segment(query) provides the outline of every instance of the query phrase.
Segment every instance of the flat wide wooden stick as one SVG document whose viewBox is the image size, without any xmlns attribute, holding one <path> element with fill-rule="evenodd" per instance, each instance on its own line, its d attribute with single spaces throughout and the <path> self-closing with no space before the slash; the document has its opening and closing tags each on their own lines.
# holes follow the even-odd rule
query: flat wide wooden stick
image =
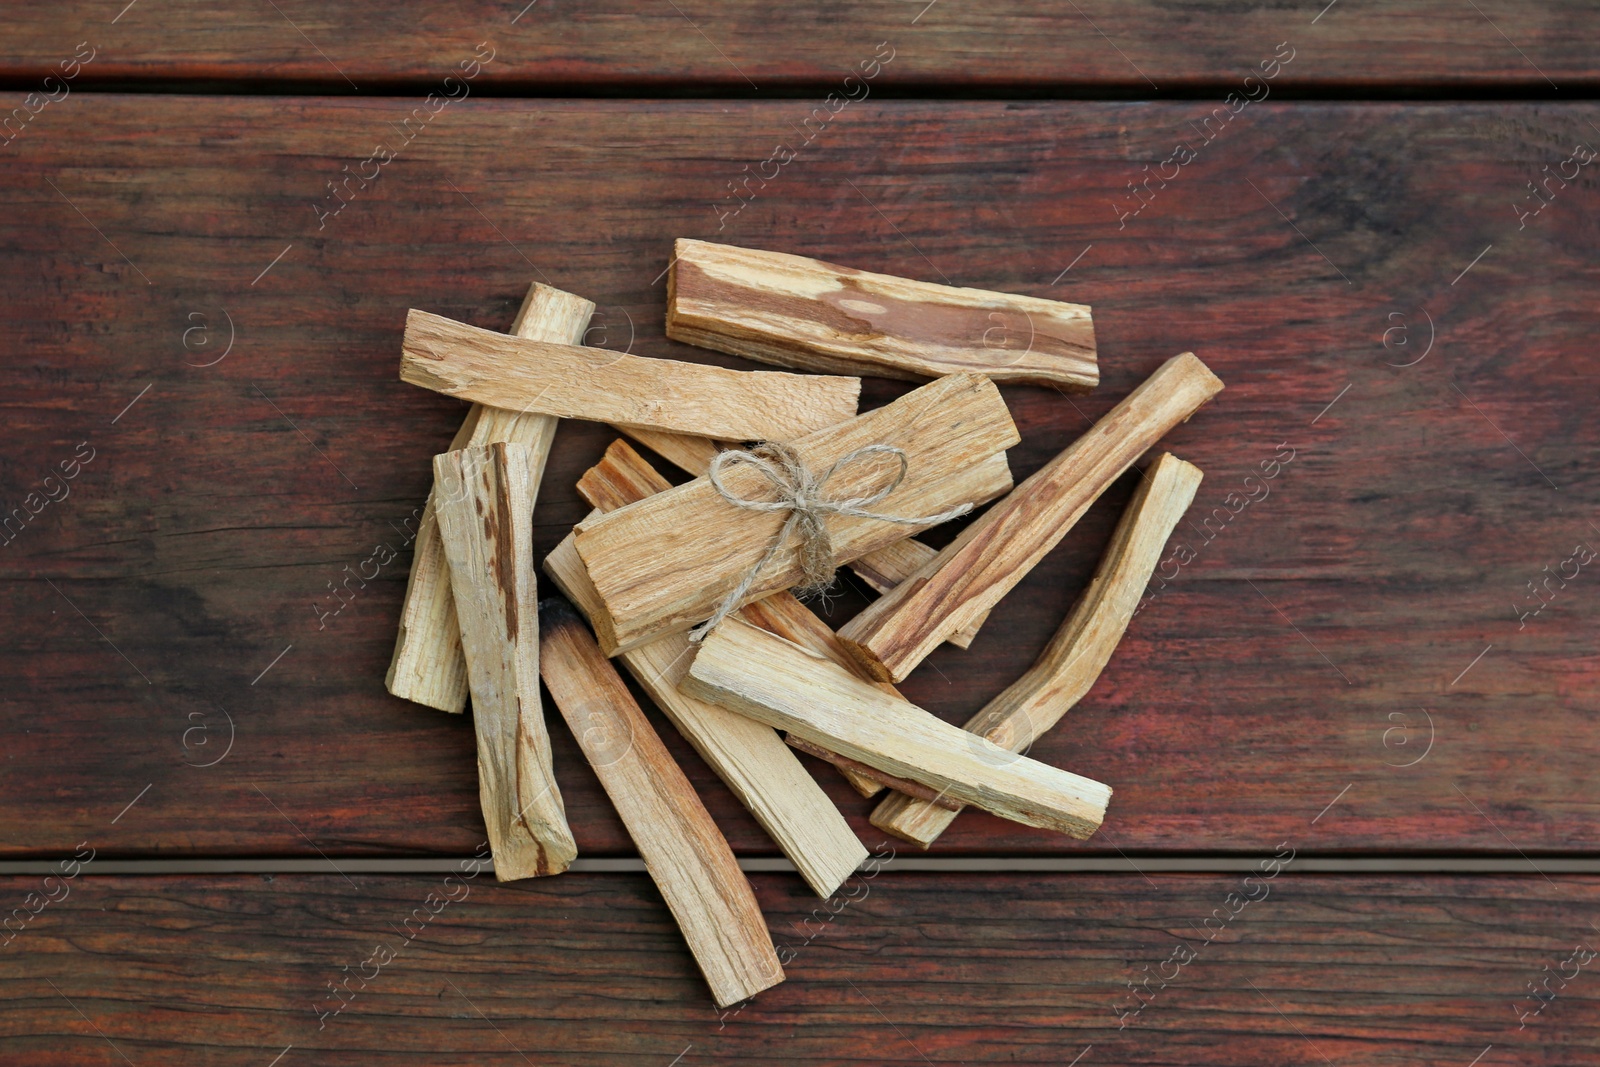
<svg viewBox="0 0 1600 1067">
<path fill-rule="evenodd" d="M 603 648 L 610 655 L 709 619 L 720 601 L 763 559 L 787 516 L 741 508 L 722 498 L 705 477 L 578 525 L 576 545 L 604 608 L 592 618 Z M 844 456 L 867 445 L 885 444 L 905 450 L 905 479 L 873 510 L 890 515 L 922 518 L 964 503 L 981 504 L 1006 491 L 1011 480 L 1003 453 L 1020 439 L 995 385 L 980 375 L 960 374 L 938 379 L 873 412 L 789 442 L 811 470 L 820 473 Z M 827 520 L 835 557 L 842 564 L 923 528 L 848 515 L 832 515 Z M 882 455 L 838 469 L 825 489 L 836 500 L 864 494 L 882 486 L 893 469 Z M 796 584 L 802 572 L 799 547 L 792 538 L 771 559 L 748 590 L 744 603 Z M 771 500 L 772 488 L 761 473 L 744 464 L 722 475 L 728 491 L 744 499 Z"/>
<path fill-rule="evenodd" d="M 619 658 L 649 695 L 766 830 L 817 894 L 829 898 L 866 858 L 867 852 L 831 801 L 771 728 L 728 710 L 684 695 L 677 687 L 692 654 L 685 634 L 674 634 L 621 654 Z M 623 506 L 671 486 L 627 444 L 618 440 L 578 482 L 579 493 L 602 510 Z M 595 596 L 570 535 L 545 559 L 545 571 L 585 615 L 594 609 Z M 851 780 L 864 797 L 881 791 L 880 783 Z M 817 625 L 832 639 L 833 633 L 818 620 Z"/>
<path fill-rule="evenodd" d="M 431 493 L 414 538 L 412 563 L 396 643 L 386 681 L 388 691 L 398 697 L 453 713 L 463 712 L 468 692 L 466 664 L 460 647 L 460 636 Z M 530 495 L 535 501 L 557 422 L 555 416 L 517 413 L 474 404 L 450 447 L 451 451 L 503 441 L 529 446 L 533 458 Z M 595 308 L 593 302 L 537 282 L 531 285 L 511 331 L 529 340 L 579 343 Z"/>
<path fill-rule="evenodd" d="M 838 632 L 841 639 L 873 678 L 902 681 L 948 634 L 970 623 L 979 613 L 990 609 L 1054 547 L 1105 489 L 1161 437 L 1223 388 L 1223 383 L 1191 352 L 1170 359 L 1090 430 L 964 530 L 917 574 L 867 608 Z"/>
<path fill-rule="evenodd" d="M 553 771 L 538 689 L 538 621 L 535 576 L 531 548 L 531 449 L 501 442 L 487 446 L 450 452 L 435 458 L 436 510 L 449 571 L 473 700 L 473 718 L 477 737 L 481 802 L 498 880 L 510 880 L 563 872 L 577 854 Z"/>
<path fill-rule="evenodd" d="M 408 312 L 401 368 L 401 380 L 438 392 L 512 410 L 670 430 L 721 439 L 785 441 L 851 418 L 855 414 L 860 387 L 859 378 L 785 373 L 736 371 L 712 366 L 641 357 L 607 350 L 521 340 L 414 309 Z"/>
<path fill-rule="evenodd" d="M 947 797 L 1024 824 L 1058 830 L 1075 837 L 1087 838 L 1101 825 L 1111 793 L 1110 787 L 1010 752 L 883 691 L 832 662 L 737 618 L 729 618 L 704 640 L 682 687 L 693 696 L 716 702 L 847 757 L 932 788 Z"/>
<path fill-rule="evenodd" d="M 621 818 L 709 984 L 718 1008 L 736 1003 L 784 980 L 783 971 L 750 884 L 703 804 L 574 610 L 553 598 L 541 605 L 543 630 L 541 668 L 547 686 Z"/>
<path fill-rule="evenodd" d="M 882 595 L 917 571 L 937 554 L 936 550 L 913 538 L 909 537 L 866 554 L 847 565 L 869 588 Z M 617 429 L 695 477 L 704 476 L 722 446 L 705 438 L 659 431 L 649 431 L 617 425 Z M 950 636 L 946 641 L 964 650 L 969 647 L 978 630 L 987 617 L 986 613 L 969 626 Z"/>
<path fill-rule="evenodd" d="M 1099 382 L 1090 307 L 1031 297 L 929 283 L 851 269 L 799 256 L 679 238 L 669 272 L 666 332 L 673 339 L 769 363 L 807 370 L 919 380 L 961 371 L 981 372 L 997 380 L 1054 384 L 1073 391 L 1087 391 Z"/>
<path fill-rule="evenodd" d="M 1200 469 L 1166 452 L 1149 468 L 1124 513 L 1088 587 L 1041 656 L 1029 670 L 967 722 L 963 728 L 1013 752 L 1025 752 L 1039 736 L 1054 726 L 1093 686 L 1120 641 L 1175 526 L 1190 505 L 1203 476 Z M 959 812 L 898 791 L 883 799 L 871 817 L 872 825 L 927 849 L 953 822 Z"/>
</svg>

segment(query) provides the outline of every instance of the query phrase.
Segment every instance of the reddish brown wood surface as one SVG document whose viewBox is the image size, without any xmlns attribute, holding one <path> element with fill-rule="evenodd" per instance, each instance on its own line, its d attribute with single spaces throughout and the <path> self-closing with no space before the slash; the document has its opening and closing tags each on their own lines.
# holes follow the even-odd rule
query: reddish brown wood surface
<svg viewBox="0 0 1600 1067">
<path fill-rule="evenodd" d="M 1298 832 L 1316 849 L 1572 851 L 1600 845 L 1593 708 L 1600 599 L 1592 564 L 1573 571 L 1574 545 L 1600 543 L 1593 387 L 1595 187 L 1586 168 L 1520 229 L 1513 203 L 1597 134 L 1600 106 L 1251 104 L 1120 229 L 1113 202 L 1209 113 L 1209 104 L 856 103 L 718 232 L 728 184 L 806 116 L 798 104 L 468 101 L 449 106 L 321 231 L 312 206 L 410 112 L 410 102 L 79 96 L 51 105 L 8 147 L 0 267 L 5 282 L 0 509 L 7 516 L 76 453 L 94 458 L 0 550 L 0 730 L 7 736 L 0 849 L 12 856 L 62 851 L 91 836 L 105 853 L 460 854 L 480 842 L 470 723 L 393 700 L 382 689 L 409 557 L 399 527 L 426 497 L 429 457 L 450 442 L 463 407 L 396 380 L 404 312 L 411 305 L 503 330 L 530 278 L 542 278 L 601 304 L 590 344 L 737 365 L 662 339 L 665 254 L 679 235 L 764 245 L 887 272 L 1092 304 L 1105 384 L 1086 398 L 1019 386 L 1004 390 L 1024 439 L 1011 458 L 1019 479 L 1059 451 L 1171 354 L 1194 349 L 1229 386 L 1164 446 L 1208 472 L 1186 535 L 1198 553 L 1142 610 L 1094 691 L 1029 754 L 1114 786 L 1106 828 L 1085 847 L 971 814 L 940 842 L 940 851 L 1263 848 Z M 915 702 L 959 723 L 1027 669 L 1086 581 L 1131 487 L 1131 475 L 1002 603 L 969 652 L 940 648 L 902 689 Z M 535 522 L 541 556 L 588 510 L 571 487 L 614 432 L 571 422 L 560 429 Z M 626 838 L 566 732 L 555 727 L 555 768 L 584 855 L 627 852 Z M 771 846 L 659 717 L 661 732 L 738 850 Z M 821 766 L 817 773 L 864 832 L 870 807 Z M 841 624 L 863 603 L 848 579 L 829 617 Z M 903 388 L 869 381 L 867 406 Z"/>
<path fill-rule="evenodd" d="M 664 907 L 643 875 L 570 875 L 507 886 L 430 877 L 79 878 L 68 898 L 41 911 L 0 956 L 0 1053 L 8 1062 L 59 1065 L 176 1062 L 199 1065 L 392 1064 L 944 1063 L 1091 1064 L 1471 1064 L 1517 1065 L 1587 1063 L 1600 1036 L 1600 982 L 1572 954 L 1600 940 L 1587 922 L 1600 905 L 1595 879 L 1485 878 L 1325 878 L 1287 873 L 1248 889 L 1239 876 L 1004 876 L 899 873 L 892 868 L 855 878 L 831 902 L 817 902 L 792 875 L 753 877 L 791 978 L 741 1008 L 715 1011 Z M 1128 986 L 1156 973 L 1144 1008 L 1120 1030 L 1118 1009 L 1135 1002 Z M 1196 932 L 1242 891 L 1262 898 Z M 19 899 L 38 879 L 5 879 L 4 895 Z M 1547 978 L 1552 997 L 1540 1010 L 1527 991 Z M 447 892 L 459 898 L 431 912 L 427 897 Z"/>
<path fill-rule="evenodd" d="M 879 51 L 894 56 L 868 88 L 986 87 L 1031 91 L 1063 85 L 1120 88 L 1151 94 L 1240 81 L 1285 40 L 1296 52 L 1283 84 L 1305 87 L 1521 87 L 1565 91 L 1596 84 L 1592 11 L 1584 2 L 1393 0 L 1362 4 L 1323 0 L 1294 5 L 1146 0 L 1058 5 L 1036 0 L 961 5 L 953 0 L 883 0 L 851 5 L 772 5 L 753 0 L 659 4 L 620 0 L 581 4 L 560 0 L 469 0 L 444 7 L 415 2 L 320 4 L 307 0 L 255 4 L 218 0 L 173 5 L 73 2 L 19 6 L 7 14 L 7 37 L 0 45 L 0 71 L 13 78 L 43 78 L 85 38 L 99 49 L 82 77 L 100 82 L 130 79 L 283 82 L 370 93 L 403 84 L 437 84 L 486 40 L 496 58 L 482 71 L 486 86 L 675 91 L 690 83 L 752 93 L 809 84 L 834 89 Z"/>
</svg>

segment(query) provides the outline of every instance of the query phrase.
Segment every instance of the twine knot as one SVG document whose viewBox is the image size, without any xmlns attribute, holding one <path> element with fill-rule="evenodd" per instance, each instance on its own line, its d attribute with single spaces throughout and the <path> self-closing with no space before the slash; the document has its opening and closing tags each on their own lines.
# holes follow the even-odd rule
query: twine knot
<svg viewBox="0 0 1600 1067">
<path fill-rule="evenodd" d="M 728 450 L 716 455 L 708 471 L 708 479 L 723 499 L 739 508 L 760 512 L 789 512 L 788 517 L 761 558 L 725 598 L 708 621 L 689 633 L 690 642 L 699 643 L 730 613 L 740 607 L 756 579 L 793 535 L 798 535 L 802 579 L 795 592 L 801 596 L 819 592 L 831 584 L 837 564 L 825 516 L 835 514 L 909 525 L 935 525 L 967 513 L 974 506 L 968 502 L 934 515 L 910 517 L 893 516 L 868 510 L 891 494 L 905 478 L 909 466 L 904 450 L 888 444 L 866 445 L 839 458 L 819 476 L 811 471 L 793 448 L 781 443 L 765 442 L 748 451 Z M 824 494 L 828 482 L 841 468 L 875 455 L 893 455 L 898 462 L 898 472 L 881 488 L 862 496 L 833 500 Z M 737 496 L 721 481 L 724 470 L 740 463 L 756 467 L 778 493 L 776 500 L 759 500 Z"/>
</svg>

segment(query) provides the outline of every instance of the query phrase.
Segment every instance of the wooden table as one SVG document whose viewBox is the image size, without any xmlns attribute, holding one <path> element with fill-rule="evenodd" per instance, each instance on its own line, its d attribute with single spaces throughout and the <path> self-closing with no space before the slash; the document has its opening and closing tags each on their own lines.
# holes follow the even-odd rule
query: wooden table
<svg viewBox="0 0 1600 1067">
<path fill-rule="evenodd" d="M 752 4 L 361 4 L 42 4 L 8 13 L 0 70 L 16 110 L 4 132 L 4 459 L 0 466 L 0 707 L 6 943 L 0 959 L 0 1059 L 34 1064 L 559 1063 L 1587 1063 L 1600 1036 L 1600 986 L 1579 963 L 1600 937 L 1600 734 L 1595 730 L 1600 476 L 1595 475 L 1596 188 L 1582 153 L 1600 143 L 1593 12 L 1575 2 L 1271 6 L 913 2 L 798 8 Z M 1059 451 L 1171 354 L 1197 351 L 1228 389 L 1165 444 L 1207 473 L 1185 529 L 1195 555 L 1140 614 L 1095 690 L 1031 754 L 1115 787 L 1105 829 L 1082 844 L 969 811 L 926 857 L 885 838 L 832 770 L 809 764 L 885 866 L 820 902 L 664 719 L 663 736 L 748 867 L 777 942 L 794 953 L 785 985 L 719 1014 L 572 737 L 552 717 L 556 768 L 583 860 L 565 877 L 497 886 L 485 874 L 437 909 L 442 879 L 482 844 L 470 721 L 393 700 L 383 689 L 416 515 L 463 406 L 396 380 L 403 312 L 413 306 L 503 330 L 533 278 L 599 303 L 590 345 L 741 366 L 663 338 L 664 266 L 680 235 L 799 252 L 868 269 L 1093 305 L 1104 381 L 1090 396 L 1005 388 L 1024 441 L 1011 455 L 1019 478 Z M 969 652 L 943 647 L 902 688 L 941 716 L 961 721 L 1026 669 L 1073 602 L 1133 486 L 1128 476 L 1002 604 Z M 572 485 L 613 436 L 601 426 L 563 423 L 534 522 L 541 556 L 587 511 Z M 828 615 L 839 626 L 866 602 L 846 581 Z M 1276 467 L 1264 499 L 1237 504 L 1264 461 Z M 906 385 L 869 379 L 863 405 L 891 400 Z M 75 878 L 44 880 L 76 851 Z"/>
</svg>

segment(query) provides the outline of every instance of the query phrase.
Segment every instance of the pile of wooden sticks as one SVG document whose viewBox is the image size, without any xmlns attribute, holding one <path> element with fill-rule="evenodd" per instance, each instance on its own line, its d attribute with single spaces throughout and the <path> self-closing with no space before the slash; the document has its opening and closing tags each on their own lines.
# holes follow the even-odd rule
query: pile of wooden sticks
<svg viewBox="0 0 1600 1067">
<path fill-rule="evenodd" d="M 1089 307 L 870 274 L 795 256 L 680 240 L 669 272 L 668 337 L 808 373 L 735 371 L 581 347 L 593 304 L 535 283 L 508 336 L 412 310 L 405 326 L 401 379 L 475 404 L 448 451 L 434 458 L 434 487 L 419 532 L 388 688 L 394 695 L 457 714 L 472 696 L 482 806 L 498 879 L 559 874 L 578 854 L 553 770 L 540 695 L 540 676 L 619 813 L 722 1007 L 782 981 L 782 967 L 749 885 L 723 837 L 613 667 L 617 659 L 758 820 L 818 895 L 830 897 L 868 855 L 838 810 L 793 753 L 797 749 L 833 762 L 863 797 L 888 790 L 871 823 L 926 849 L 968 804 L 1021 823 L 1086 838 L 1102 823 L 1111 788 L 1020 755 L 1090 689 L 1121 638 L 1172 530 L 1194 497 L 1202 472 L 1165 452 L 1149 464 L 1090 584 L 1036 665 L 960 729 L 911 704 L 894 688 L 941 642 L 967 647 L 993 607 L 1058 543 L 1103 491 L 1223 386 L 1194 354 L 1172 357 L 1074 444 L 1015 487 L 1005 452 L 1021 440 L 994 381 L 1041 383 L 1082 392 L 1099 382 Z M 874 499 L 875 513 L 916 517 L 994 502 L 939 552 L 913 538 L 924 526 L 859 514 L 826 515 L 828 550 L 883 596 L 836 633 L 790 592 L 801 576 L 800 546 L 785 534 L 789 506 L 757 511 L 740 501 L 777 502 L 782 490 L 751 463 L 713 464 L 722 450 L 782 441 L 832 501 Z M 594 510 L 542 563 L 563 597 L 537 598 L 531 516 L 559 418 L 606 422 L 694 477 L 675 488 L 622 438 L 577 483 Z M 931 380 L 883 407 L 858 415 L 859 376 Z M 737 607 L 696 644 L 689 634 L 744 585 Z"/>
</svg>

